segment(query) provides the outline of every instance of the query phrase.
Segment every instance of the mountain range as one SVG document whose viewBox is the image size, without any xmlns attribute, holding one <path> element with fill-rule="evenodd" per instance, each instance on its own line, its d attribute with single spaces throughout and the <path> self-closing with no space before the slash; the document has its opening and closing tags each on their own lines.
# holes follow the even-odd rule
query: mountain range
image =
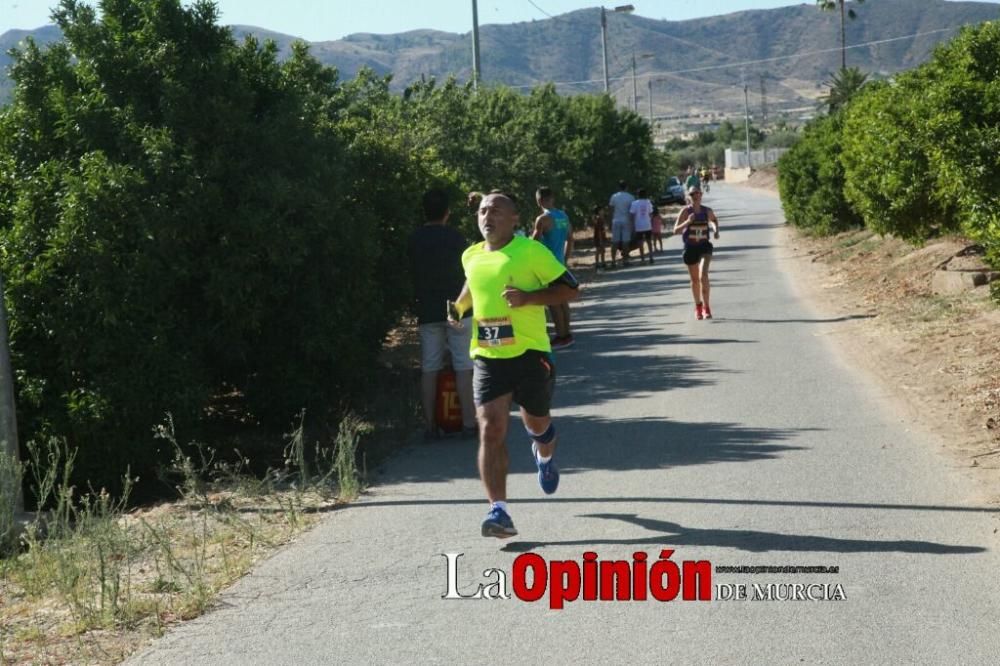
<svg viewBox="0 0 1000 666">
<path fill-rule="evenodd" d="M 776 117 L 812 107 L 824 84 L 840 66 L 839 12 L 822 12 L 812 3 L 774 9 L 745 11 L 695 20 L 673 21 L 668 16 L 660 20 L 609 11 L 607 15 L 610 91 L 623 104 L 633 103 L 632 63 L 634 57 L 638 112 L 648 114 L 651 93 L 653 115 L 664 118 L 743 116 L 745 81 L 752 113 Z M 604 90 L 599 8 L 590 8 L 536 21 L 479 27 L 483 83 L 525 87 L 552 81 L 566 94 Z M 1000 18 L 1000 5 L 984 2 L 946 2 L 942 0 L 870 0 L 854 7 L 858 17 L 847 25 L 847 45 L 863 45 L 848 49 L 848 66 L 857 66 L 878 79 L 916 66 L 928 59 L 935 45 L 956 35 L 959 27 Z M 457 34 L 425 29 L 386 35 L 357 33 L 338 40 L 311 42 L 311 52 L 324 64 L 337 67 L 343 77 L 352 77 L 362 66 L 392 77 L 396 90 L 423 77 L 469 79 L 472 61 L 470 33 Z M 60 39 L 58 27 L 46 26 L 32 31 L 12 30 L 0 35 L 0 102 L 10 98 L 10 80 L 6 77 L 7 51 L 29 35 L 41 44 Z M 284 55 L 297 38 L 254 26 L 230 26 L 238 39 L 252 33 L 259 39 L 273 39 Z"/>
</svg>

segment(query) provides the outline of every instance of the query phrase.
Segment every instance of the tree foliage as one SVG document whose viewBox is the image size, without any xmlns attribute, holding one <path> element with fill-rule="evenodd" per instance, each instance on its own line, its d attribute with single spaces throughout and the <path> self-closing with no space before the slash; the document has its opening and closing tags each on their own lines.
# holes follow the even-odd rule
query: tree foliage
<svg viewBox="0 0 1000 666">
<path fill-rule="evenodd" d="M 778 183 L 783 208 L 787 221 L 812 233 L 827 234 L 861 225 L 861 220 L 848 203 L 844 195 L 844 170 L 839 159 L 841 149 L 843 116 L 839 113 L 831 116 L 823 116 L 811 122 L 804 131 L 802 139 L 778 160 Z"/>
<path fill-rule="evenodd" d="M 945 231 L 962 231 L 983 244 L 994 262 L 1000 261 L 1000 127 L 1000 23 L 990 21 L 964 31 L 950 43 L 938 48 L 929 63 L 897 77 L 893 82 L 871 88 L 848 112 L 843 160 L 848 176 L 847 195 L 873 229 L 921 241 Z"/>
<path fill-rule="evenodd" d="M 830 114 L 846 106 L 849 101 L 860 92 L 867 82 L 869 76 L 856 67 L 839 70 L 825 85 L 828 87 L 828 92 L 820 98 L 821 107 L 825 108 Z"/>
<path fill-rule="evenodd" d="M 366 71 L 350 82 L 318 63 L 300 43 L 282 63 L 273 43 L 235 42 L 208 0 L 182 6 L 180 0 L 102 0 L 100 14 L 79 0 L 62 0 L 53 14 L 66 39 L 43 50 L 30 42 L 14 57 L 14 103 L 0 111 L 0 268 L 5 276 L 22 440 L 60 436 L 79 449 L 80 480 L 112 485 L 125 469 L 149 471 L 157 461 L 150 429 L 170 410 L 179 426 L 196 426 L 219 395 L 238 396 L 249 417 L 277 431 L 303 406 L 319 416 L 339 408 L 367 378 L 386 332 L 397 320 L 409 297 L 403 258 L 408 233 L 419 221 L 419 193 L 433 182 L 460 189 L 513 188 L 527 200 L 538 184 L 552 184 L 575 211 L 604 198 L 619 177 L 657 181 L 649 126 L 632 112 L 618 111 L 606 97 L 562 98 L 546 87 L 523 97 L 503 88 L 474 91 L 453 82 L 416 84 L 404 97 L 389 93 L 388 80 Z"/>
<path fill-rule="evenodd" d="M 799 144 L 779 162 L 779 183 L 787 219 L 795 224 L 826 232 L 854 224 L 859 213 L 865 225 L 880 233 L 892 233 L 918 243 L 945 232 L 962 232 L 985 247 L 987 260 L 1000 267 L 1000 22 L 990 21 L 964 29 L 954 40 L 937 48 L 930 61 L 887 82 L 864 86 L 841 110 L 812 124 Z"/>
<path fill-rule="evenodd" d="M 853 104 L 846 112 L 842 160 L 845 170 L 845 196 L 864 219 L 867 226 L 879 233 L 894 233 L 910 240 L 921 241 L 944 230 L 955 230 L 954 220 L 949 215 L 939 187 L 937 175 L 930 165 L 930 140 L 923 120 L 928 108 L 920 92 L 929 84 L 922 72 L 915 71 L 900 76 L 892 83 L 874 85 L 858 104 Z"/>
</svg>

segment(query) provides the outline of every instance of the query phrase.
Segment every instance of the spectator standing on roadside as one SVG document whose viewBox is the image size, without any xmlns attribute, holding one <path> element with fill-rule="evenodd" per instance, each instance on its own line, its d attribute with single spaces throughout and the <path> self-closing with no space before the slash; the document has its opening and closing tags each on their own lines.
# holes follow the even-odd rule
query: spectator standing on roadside
<svg viewBox="0 0 1000 666">
<path fill-rule="evenodd" d="M 608 242 L 606 223 L 606 207 L 601 205 L 595 205 L 592 211 L 591 221 L 594 233 L 594 242 L 596 263 L 597 269 L 607 269 L 606 253 Z"/>
<path fill-rule="evenodd" d="M 637 193 L 638 198 L 634 200 L 630 206 L 630 214 L 640 253 L 640 263 L 645 262 L 645 254 L 644 245 L 649 251 L 649 262 L 653 264 L 652 225 L 652 214 L 655 207 L 648 198 L 645 189 L 640 188 Z"/>
<path fill-rule="evenodd" d="M 697 188 L 700 192 L 701 186 L 701 181 L 698 175 L 698 172 L 695 166 L 691 166 L 691 171 L 685 182 L 685 192 L 688 192 L 692 188 Z M 689 196 L 687 198 L 689 204 L 692 202 Z"/>
<path fill-rule="evenodd" d="M 623 179 L 619 184 L 619 190 L 610 198 L 609 203 L 612 213 L 612 229 L 611 267 L 615 269 L 615 248 L 619 250 L 622 260 L 623 266 L 627 267 L 631 247 L 632 235 L 630 208 L 635 198 L 627 190 L 627 184 Z"/>
<path fill-rule="evenodd" d="M 652 230 L 652 241 L 654 249 L 658 252 L 663 252 L 662 232 L 663 220 L 658 206 L 654 204 L 652 210 L 651 220 Z"/>
<path fill-rule="evenodd" d="M 567 266 L 573 248 L 572 229 L 568 215 L 562 210 L 555 207 L 555 195 L 551 188 L 542 186 L 536 190 L 536 202 L 542 213 L 536 217 L 532 238 L 541 242 L 546 246 L 563 266 Z M 570 327 L 570 309 L 567 301 L 548 306 L 555 328 L 555 336 L 551 341 L 552 349 L 556 350 L 571 346 L 574 342 Z"/>
<path fill-rule="evenodd" d="M 450 215 L 448 194 L 442 189 L 431 189 L 424 194 L 422 202 L 426 222 L 411 234 L 408 251 L 414 288 L 421 346 L 421 398 L 425 419 L 425 439 L 436 439 L 440 434 L 435 422 L 435 411 L 438 373 L 444 368 L 446 350 L 450 353 L 462 412 L 463 436 L 473 435 L 476 431 L 472 384 L 472 362 L 469 352 L 471 336 L 471 324 L 460 330 L 448 325 L 447 301 L 461 290 L 464 280 L 461 258 L 468 244 L 459 231 L 446 225 Z"/>
</svg>

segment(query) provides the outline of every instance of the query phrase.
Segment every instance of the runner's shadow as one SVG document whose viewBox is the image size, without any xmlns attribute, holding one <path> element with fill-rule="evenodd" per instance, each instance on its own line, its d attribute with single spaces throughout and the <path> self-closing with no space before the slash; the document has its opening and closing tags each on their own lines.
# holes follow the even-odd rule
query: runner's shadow
<svg viewBox="0 0 1000 666">
<path fill-rule="evenodd" d="M 652 344 L 661 345 L 680 340 L 683 336 L 660 335 L 657 339 L 645 338 L 627 342 L 614 336 L 607 338 L 608 351 L 593 353 L 582 350 L 592 371 L 587 373 L 577 371 L 564 374 L 560 372 L 560 354 L 556 356 L 557 377 L 554 406 L 595 406 L 625 397 L 637 399 L 683 387 L 690 388 L 714 384 L 713 375 L 733 373 L 688 356 L 639 355 L 628 353 L 629 345 L 647 350 Z M 562 355 L 569 362 L 569 355 Z"/>
<path fill-rule="evenodd" d="M 561 421 L 560 433 L 563 451 L 560 457 L 562 474 L 569 475 L 594 469 L 616 471 L 682 467 L 723 463 L 738 463 L 777 459 L 787 453 L 809 450 L 803 443 L 791 444 L 789 440 L 801 439 L 803 433 L 815 432 L 819 429 L 748 427 L 736 423 L 714 422 L 690 422 L 651 418 L 627 419 L 604 419 L 593 417 L 576 417 Z M 531 472 L 531 459 L 512 461 L 512 470 Z"/>
<path fill-rule="evenodd" d="M 592 470 L 613 471 L 664 469 L 686 466 L 773 460 L 787 453 L 806 450 L 810 447 L 787 442 L 814 429 L 782 429 L 744 426 L 735 423 L 670 421 L 665 419 L 608 419 L 573 417 L 558 420 L 560 471 L 566 476 Z M 380 483 L 437 482 L 445 480 L 477 477 L 476 456 L 478 444 L 474 439 L 445 441 L 412 446 L 402 452 L 388 473 L 380 477 Z M 510 420 L 507 438 L 510 474 L 534 474 L 536 470 L 530 451 L 529 440 L 517 417 Z"/>
<path fill-rule="evenodd" d="M 591 539 L 560 541 L 518 541 L 507 544 L 502 550 L 510 552 L 527 552 L 546 547 L 567 546 L 588 547 L 602 545 L 649 545 L 692 546 L 730 548 L 753 553 L 774 552 L 814 552 L 859 553 L 892 552 L 930 554 L 972 554 L 986 551 L 984 547 L 952 545 L 925 541 L 905 540 L 892 540 L 884 541 L 790 534 L 752 530 L 702 529 L 683 526 L 674 522 L 641 517 L 636 514 L 582 514 L 578 517 L 622 521 L 655 533 L 651 536 L 621 539 Z"/>
</svg>

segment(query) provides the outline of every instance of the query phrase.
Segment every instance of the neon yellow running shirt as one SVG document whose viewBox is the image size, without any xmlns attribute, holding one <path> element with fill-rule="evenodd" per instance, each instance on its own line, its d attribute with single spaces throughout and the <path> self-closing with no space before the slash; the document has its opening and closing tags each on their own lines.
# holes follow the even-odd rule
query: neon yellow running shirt
<svg viewBox="0 0 1000 666">
<path fill-rule="evenodd" d="M 533 305 L 511 308 L 502 296 L 507 285 L 530 293 L 545 288 L 567 270 L 543 244 L 532 239 L 516 236 L 500 250 L 488 251 L 483 241 L 470 247 L 463 254 L 462 261 L 473 302 L 474 315 L 470 355 L 488 358 L 511 358 L 519 356 L 528 350 L 551 351 L 546 325 L 545 307 Z"/>
</svg>

